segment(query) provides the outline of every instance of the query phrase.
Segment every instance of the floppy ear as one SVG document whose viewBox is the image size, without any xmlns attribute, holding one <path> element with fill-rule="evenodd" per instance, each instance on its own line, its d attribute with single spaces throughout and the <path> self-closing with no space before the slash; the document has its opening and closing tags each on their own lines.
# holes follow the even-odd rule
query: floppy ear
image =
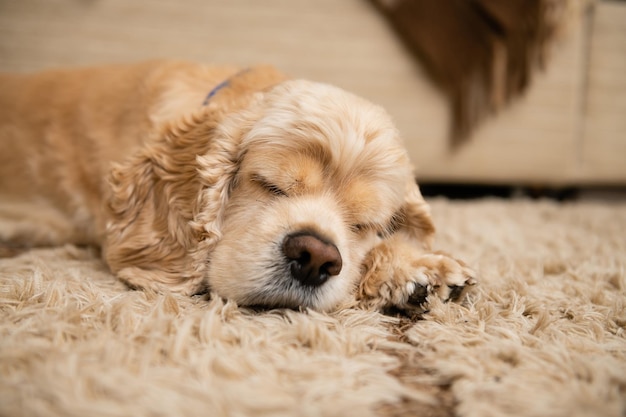
<svg viewBox="0 0 626 417">
<path fill-rule="evenodd" d="M 435 227 L 432 221 L 429 206 L 424 199 L 414 178 L 411 176 L 406 185 L 405 200 L 400 212 L 398 220 L 398 228 L 406 233 L 421 243 L 424 249 L 430 250 L 432 245 L 435 231 Z"/>
<path fill-rule="evenodd" d="M 204 279 L 208 255 L 220 238 L 222 212 L 228 198 L 230 186 L 238 167 L 238 132 L 221 129 L 218 125 L 220 118 L 207 109 L 187 119 L 178 121 L 164 128 L 156 139 L 150 142 L 124 163 L 113 168 L 110 179 L 110 194 L 108 198 L 108 218 L 104 249 L 104 256 L 111 270 L 121 279 L 133 287 L 160 289 L 164 288 L 190 295 L 204 290 Z"/>
</svg>

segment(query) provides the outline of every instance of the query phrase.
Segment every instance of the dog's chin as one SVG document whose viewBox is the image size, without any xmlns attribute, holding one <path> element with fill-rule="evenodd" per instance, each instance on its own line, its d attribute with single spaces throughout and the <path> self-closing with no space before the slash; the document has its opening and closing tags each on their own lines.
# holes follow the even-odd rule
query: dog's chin
<svg viewBox="0 0 626 417">
<path fill-rule="evenodd" d="M 243 305 L 258 306 L 269 308 L 309 308 L 319 311 L 330 311 L 336 308 L 341 302 L 346 300 L 350 293 L 350 285 L 345 285 L 351 281 L 344 276 L 334 276 L 329 278 L 327 282 L 320 286 L 313 287 L 304 285 L 287 275 L 275 276 L 270 280 L 265 281 L 265 284 L 239 302 Z"/>
<path fill-rule="evenodd" d="M 277 262 L 256 262 L 234 265 L 227 270 L 217 261 L 210 266 L 208 282 L 211 290 L 224 298 L 235 302 L 239 305 L 266 308 L 310 308 L 317 311 L 331 311 L 349 298 L 354 289 L 354 277 L 358 275 L 352 271 L 348 264 L 339 275 L 328 277 L 327 281 L 320 285 L 314 286 L 304 284 L 292 277 L 286 260 L 281 260 Z M 257 272 L 263 270 L 263 275 Z"/>
</svg>

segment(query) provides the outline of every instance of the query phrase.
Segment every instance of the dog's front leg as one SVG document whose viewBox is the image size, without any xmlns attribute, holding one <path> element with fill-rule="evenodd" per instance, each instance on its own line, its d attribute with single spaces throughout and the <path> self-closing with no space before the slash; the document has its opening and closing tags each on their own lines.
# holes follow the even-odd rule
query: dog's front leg
<svg viewBox="0 0 626 417">
<path fill-rule="evenodd" d="M 475 272 L 463 262 L 455 259 L 442 252 L 433 252 L 422 249 L 412 236 L 400 230 L 384 240 L 369 252 L 363 264 L 363 276 L 356 295 L 361 306 L 382 311 L 399 310 L 412 314 L 427 311 L 428 296 L 436 296 L 445 301 L 460 301 L 467 289 L 476 283 Z"/>
</svg>

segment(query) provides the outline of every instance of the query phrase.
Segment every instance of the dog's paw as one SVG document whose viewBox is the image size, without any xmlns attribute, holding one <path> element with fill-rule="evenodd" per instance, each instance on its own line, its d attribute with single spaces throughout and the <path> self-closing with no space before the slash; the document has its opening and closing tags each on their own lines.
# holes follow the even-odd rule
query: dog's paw
<svg viewBox="0 0 626 417">
<path fill-rule="evenodd" d="M 392 287 L 397 287 L 393 290 L 392 307 L 402 310 L 411 310 L 420 309 L 427 310 L 428 296 L 436 296 L 443 301 L 460 301 L 468 288 L 476 284 L 476 273 L 463 262 L 450 257 L 444 254 L 437 253 L 423 255 L 412 262 L 409 270 L 395 276 L 387 283 Z"/>
<path fill-rule="evenodd" d="M 395 258 L 391 264 L 381 268 L 374 268 L 362 288 L 367 304 L 386 312 L 402 312 L 410 315 L 421 314 L 428 310 L 428 301 L 433 295 L 445 302 L 450 301 L 460 301 L 468 288 L 476 284 L 476 273 L 463 262 L 442 253 L 429 253 L 411 258 L 403 257 Z"/>
</svg>

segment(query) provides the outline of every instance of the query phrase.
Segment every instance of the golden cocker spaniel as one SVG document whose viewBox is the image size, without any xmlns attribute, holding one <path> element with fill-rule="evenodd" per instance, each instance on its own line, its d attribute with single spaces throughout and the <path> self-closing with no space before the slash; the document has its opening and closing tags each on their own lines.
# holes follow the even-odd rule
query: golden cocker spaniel
<svg viewBox="0 0 626 417">
<path fill-rule="evenodd" d="M 356 304 L 370 308 L 419 309 L 430 294 L 446 299 L 460 299 L 464 289 L 475 282 L 474 272 L 462 262 L 430 250 L 434 229 L 427 205 L 415 182 L 408 156 L 388 115 L 379 107 L 335 87 L 302 80 L 292 80 L 269 66 L 246 69 L 202 66 L 183 62 L 158 61 L 139 64 L 52 71 L 26 75 L 0 74 L 0 245 L 29 246 L 74 243 L 100 246 L 108 268 L 131 287 L 165 289 L 190 295 L 209 290 L 243 305 L 278 307 L 308 307 L 323 311 Z"/>
</svg>

